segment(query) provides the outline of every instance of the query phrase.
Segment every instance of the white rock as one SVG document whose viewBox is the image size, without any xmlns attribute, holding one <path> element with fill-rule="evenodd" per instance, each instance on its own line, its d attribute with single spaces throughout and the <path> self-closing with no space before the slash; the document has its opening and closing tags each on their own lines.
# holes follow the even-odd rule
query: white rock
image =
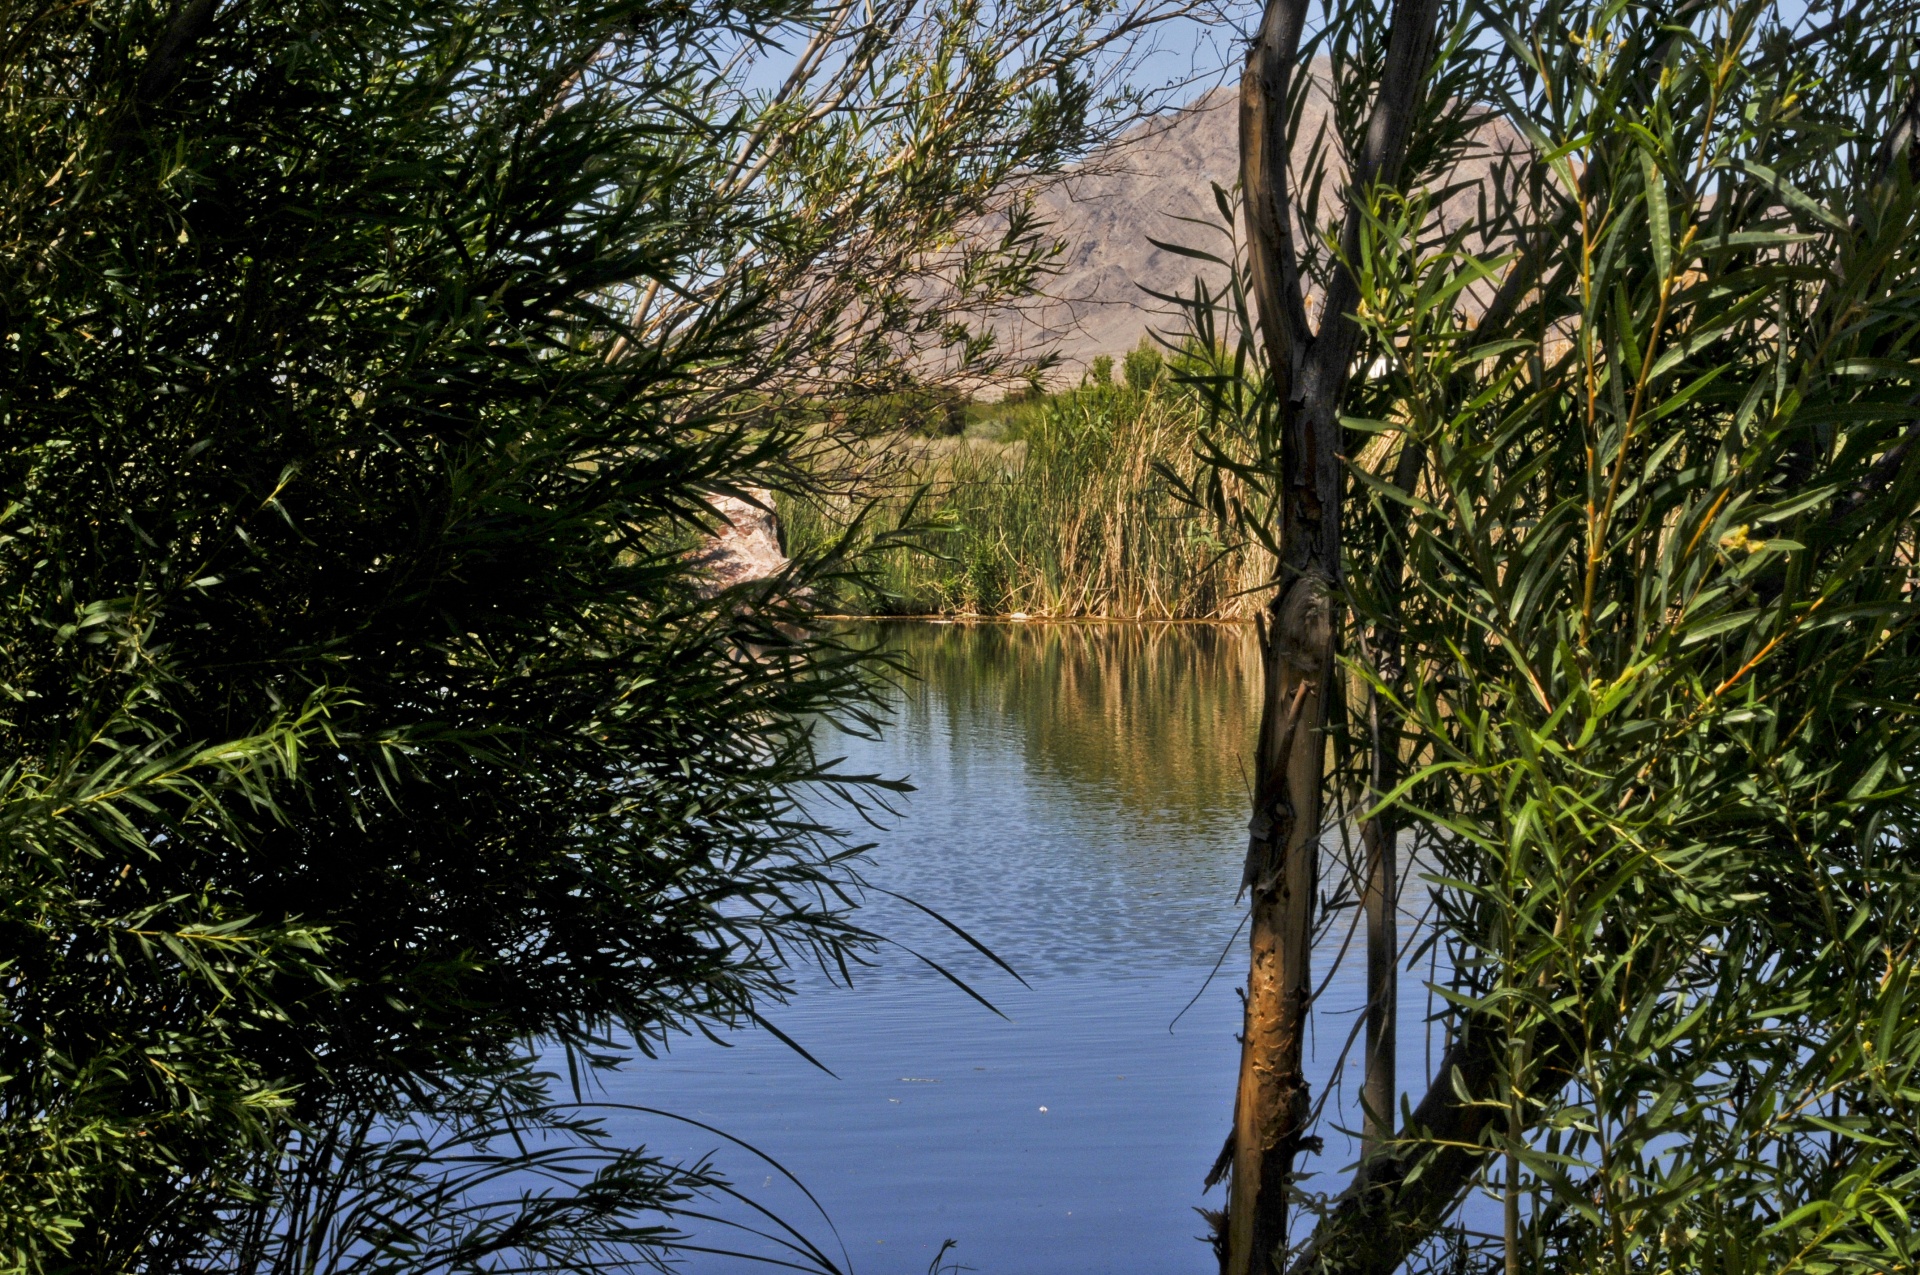
<svg viewBox="0 0 1920 1275">
<path fill-rule="evenodd" d="M 691 554 L 692 561 L 706 573 L 717 590 L 777 575 L 788 567 L 790 561 L 781 550 L 772 493 L 763 488 L 748 488 L 752 501 L 718 494 L 709 498 L 710 505 L 726 520 L 705 545 Z"/>
</svg>

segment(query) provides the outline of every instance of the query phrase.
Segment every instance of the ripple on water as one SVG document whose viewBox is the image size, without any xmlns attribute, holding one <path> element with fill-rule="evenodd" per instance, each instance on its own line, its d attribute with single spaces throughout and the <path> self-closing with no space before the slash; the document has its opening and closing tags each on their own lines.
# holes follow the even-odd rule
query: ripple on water
<svg viewBox="0 0 1920 1275">
<path fill-rule="evenodd" d="M 953 1256 L 986 1275 L 1149 1275 L 1211 1268 L 1198 1217 L 1199 1185 L 1227 1130 L 1236 1057 L 1238 950 L 1172 1033 L 1167 1026 L 1201 987 L 1240 919 L 1234 903 L 1246 821 L 1245 764 L 1257 703 L 1258 667 L 1250 629 L 1187 626 L 896 626 L 887 635 L 918 668 L 882 740 L 845 740 L 846 769 L 909 777 L 917 789 L 873 849 L 869 879 L 937 908 L 1012 963 L 1032 986 L 1013 982 L 925 916 L 882 896 L 861 920 L 958 971 L 1012 1020 L 998 1019 L 896 948 L 851 991 L 805 977 L 797 1000 L 770 1015 L 838 1076 L 825 1075 L 761 1032 L 742 1034 L 725 1049 L 697 1040 L 613 1077 L 607 1096 L 685 1113 L 760 1146 L 803 1179 L 829 1212 L 858 1272 L 922 1272 L 943 1239 L 959 1241 Z M 743 1151 L 724 1149 L 715 1158 L 736 1182 L 837 1253 L 803 1198 Z M 1352 960 L 1317 1009 L 1316 1090 L 1329 1083 L 1362 992 Z M 716 1139 L 694 1129 L 632 1118 L 619 1127 L 628 1138 L 689 1159 L 716 1149 Z M 1352 1149 L 1337 1135 L 1306 1168 L 1337 1178 Z M 1402 1032 L 1402 1080 L 1424 1074 L 1424 1041 L 1411 1027 Z M 1403 1023 L 1418 1024 L 1426 1006 L 1417 978 L 1402 978 Z M 738 1259 L 692 1258 L 696 1275 L 739 1269 Z"/>
</svg>

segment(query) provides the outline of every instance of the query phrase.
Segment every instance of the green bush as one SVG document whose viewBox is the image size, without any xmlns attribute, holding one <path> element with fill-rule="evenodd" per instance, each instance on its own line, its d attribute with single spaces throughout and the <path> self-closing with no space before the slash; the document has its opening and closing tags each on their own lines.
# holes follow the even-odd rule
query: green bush
<svg viewBox="0 0 1920 1275">
<path fill-rule="evenodd" d="M 1143 336 L 1139 344 L 1125 355 L 1123 362 L 1123 377 L 1127 386 L 1135 391 L 1144 393 L 1152 389 L 1160 382 L 1165 370 L 1165 360 L 1159 348 L 1154 345 L 1150 337 Z"/>
<path fill-rule="evenodd" d="M 353 9 L 295 3 L 162 10 L 133 3 L 13 17 L 1 84 L 0 218 L 11 230 L 0 264 L 0 468 L 8 500 L 0 541 L 0 740 L 0 1268 L 37 1270 L 256 1270 L 317 1253 L 391 1251 L 441 1269 L 656 1252 L 671 1230 L 641 1221 L 713 1179 L 621 1148 L 556 1110 L 529 1057 L 537 1041 L 586 1068 L 624 1037 L 652 1050 L 672 1032 L 749 1022 L 795 953 L 839 960 L 863 942 L 841 915 L 849 878 L 835 841 L 795 804 L 815 770 L 808 721 L 857 690 L 849 660 L 781 623 L 802 618 L 786 581 L 711 600 L 682 551 L 701 532 L 703 497 L 760 475 L 790 442 L 731 420 L 707 390 L 762 320 L 750 282 L 721 293 L 702 323 L 610 359 L 608 336 L 628 327 L 634 278 L 692 276 L 762 215 L 718 194 L 735 138 L 623 32 L 698 46 L 697 11 L 651 2 L 514 5 L 421 0 Z M 551 1154 L 571 1158 L 582 1179 L 541 1203 L 481 1201 L 448 1186 Z"/>
<path fill-rule="evenodd" d="M 948 437 L 960 434 L 966 428 L 969 399 L 951 386 L 911 386 L 910 388 L 853 401 L 843 409 L 847 425 L 858 437 L 898 431 L 931 438 Z"/>
</svg>

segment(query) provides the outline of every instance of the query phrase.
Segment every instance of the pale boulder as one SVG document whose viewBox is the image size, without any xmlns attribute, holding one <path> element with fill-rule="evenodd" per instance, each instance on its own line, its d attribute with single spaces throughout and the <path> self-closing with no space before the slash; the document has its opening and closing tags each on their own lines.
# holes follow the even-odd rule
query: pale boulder
<svg viewBox="0 0 1920 1275">
<path fill-rule="evenodd" d="M 709 505 L 725 520 L 704 546 L 692 553 L 692 559 L 718 590 L 776 576 L 789 566 L 789 560 L 781 549 L 772 493 L 763 488 L 747 488 L 748 499 L 723 495 L 710 496 Z"/>
</svg>

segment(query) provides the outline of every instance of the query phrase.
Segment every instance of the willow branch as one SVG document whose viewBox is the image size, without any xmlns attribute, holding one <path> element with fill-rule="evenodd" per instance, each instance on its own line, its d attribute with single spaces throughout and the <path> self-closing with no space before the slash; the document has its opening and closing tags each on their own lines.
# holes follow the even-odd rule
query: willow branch
<svg viewBox="0 0 1920 1275">
<path fill-rule="evenodd" d="M 1373 189 L 1397 181 L 1424 89 L 1439 11 L 1439 0 L 1398 0 L 1394 7 L 1386 62 L 1358 160 L 1348 177 L 1339 254 L 1325 298 L 1321 323 L 1306 372 L 1310 411 L 1330 426 L 1351 373 L 1351 365 L 1360 330 L 1352 314 L 1359 300 L 1359 283 L 1352 264 L 1357 258 Z"/>
<path fill-rule="evenodd" d="M 1306 0 L 1275 0 L 1268 4 L 1242 76 L 1239 110 L 1242 193 L 1247 214 L 1249 258 L 1260 327 L 1265 342 L 1269 375 L 1281 402 L 1290 400 L 1299 357 L 1311 338 L 1300 282 L 1298 252 L 1292 240 L 1293 213 L 1288 186 L 1290 140 L 1285 117 L 1289 83 L 1304 27 Z"/>
</svg>

